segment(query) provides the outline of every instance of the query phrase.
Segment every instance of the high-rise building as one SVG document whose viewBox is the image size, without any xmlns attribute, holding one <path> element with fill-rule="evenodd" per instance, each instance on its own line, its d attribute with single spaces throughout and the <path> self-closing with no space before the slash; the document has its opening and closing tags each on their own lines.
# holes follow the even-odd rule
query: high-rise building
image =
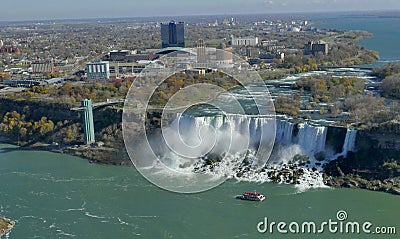
<svg viewBox="0 0 400 239">
<path fill-rule="evenodd" d="M 172 21 L 168 23 L 161 23 L 161 32 L 162 44 L 162 48 L 171 47 L 185 47 L 184 34 L 184 23 L 182 22 L 178 22 Z"/>
<path fill-rule="evenodd" d="M 94 128 L 93 115 L 92 101 L 90 99 L 86 99 L 81 101 L 81 107 L 83 107 L 84 108 L 82 114 L 83 121 L 84 135 L 84 143 L 87 145 L 95 142 Z"/>
</svg>

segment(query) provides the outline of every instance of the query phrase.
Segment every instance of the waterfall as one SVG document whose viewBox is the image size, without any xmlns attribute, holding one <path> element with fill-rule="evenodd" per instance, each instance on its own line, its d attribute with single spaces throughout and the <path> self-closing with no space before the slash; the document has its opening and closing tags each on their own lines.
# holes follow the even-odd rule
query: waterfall
<svg viewBox="0 0 400 239">
<path fill-rule="evenodd" d="M 305 152 L 312 153 L 317 153 L 325 150 L 325 146 L 327 131 L 327 127 L 321 126 L 314 126 L 303 123 L 298 125 L 299 129 L 298 137 L 297 138 L 297 142 Z"/>
<path fill-rule="evenodd" d="M 287 121 L 285 121 L 279 120 L 278 122 L 277 120 L 276 131 L 276 141 L 284 144 L 288 145 L 292 143 L 293 131 L 294 124 Z"/>
<path fill-rule="evenodd" d="M 309 154 L 314 154 L 325 150 L 326 137 L 327 133 L 327 127 L 321 126 L 315 126 L 304 123 L 298 124 L 299 131 L 295 140 L 293 131 L 295 124 L 284 120 L 276 120 L 276 132 L 272 132 L 273 128 L 272 119 L 266 118 L 255 117 L 244 115 L 223 115 L 219 116 L 207 116 L 201 117 L 181 116 L 181 120 L 180 125 L 181 129 L 189 129 L 185 127 L 199 128 L 203 126 L 210 126 L 219 132 L 219 136 L 222 141 L 227 141 L 228 131 L 229 130 L 234 138 L 238 142 L 247 140 L 252 146 L 259 144 L 260 140 L 269 140 L 269 138 L 261 139 L 261 132 L 268 132 L 267 135 L 276 134 L 275 141 L 285 145 L 298 144 L 303 152 Z M 353 147 L 350 140 L 346 148 L 350 149 L 355 146 L 353 141 Z M 180 131 L 184 132 L 185 130 Z"/>
<path fill-rule="evenodd" d="M 343 146 L 341 155 L 345 157 L 346 157 L 348 152 L 350 151 L 354 151 L 355 149 L 356 138 L 357 134 L 357 130 L 351 129 L 347 129 L 347 130 L 344 143 Z"/>
<path fill-rule="evenodd" d="M 207 125 L 212 126 L 215 130 L 224 129 L 230 127 L 232 131 L 239 132 L 243 134 L 248 133 L 252 135 L 255 134 L 264 127 L 269 124 L 271 120 L 269 119 L 252 117 L 244 115 L 229 115 L 225 116 L 220 115 L 216 116 L 196 117 L 187 116 L 183 116 L 180 120 L 192 122 L 192 126 L 199 127 Z"/>
<path fill-rule="evenodd" d="M 294 156 L 307 154 L 312 162 L 314 154 L 324 150 L 327 131 L 327 127 L 317 126 L 306 124 L 296 124 L 288 121 L 271 118 L 246 115 L 195 116 L 185 115 L 179 115 L 165 130 L 164 140 L 167 145 L 163 151 L 156 152 L 156 155 L 161 155 L 161 162 L 177 171 L 187 172 L 191 170 L 198 172 L 226 177 L 240 178 L 251 181 L 266 181 L 271 180 L 269 172 L 275 173 L 279 170 L 297 172 L 300 177 L 294 181 L 311 180 L 316 186 L 315 179 L 322 183 L 322 174 L 301 165 L 287 165 L 293 161 Z M 286 180 L 284 172 L 282 182 L 293 181 L 290 175 Z M 272 152 L 267 150 L 272 150 L 274 137 L 277 144 Z M 294 126 L 298 126 L 298 134 L 295 130 Z M 252 166 L 261 166 L 263 170 L 257 167 Z M 267 164 L 271 156 L 271 161 Z"/>
<path fill-rule="evenodd" d="M 250 145 L 256 147 L 262 142 L 269 142 L 275 134 L 275 128 L 274 119 L 262 117 L 255 117 L 247 115 L 231 115 L 203 116 L 199 117 L 184 115 L 180 115 L 179 125 L 180 132 L 185 136 L 190 137 L 190 134 L 196 134 L 196 130 L 198 130 L 204 126 L 209 126 L 214 129 L 217 136 L 222 141 L 228 141 L 231 139 L 239 144 L 248 141 Z M 293 126 L 291 123 L 282 121 L 279 124 L 283 131 L 280 135 L 282 141 L 288 144 L 291 142 Z M 176 126 L 176 121 L 172 124 Z M 279 120 L 275 122 L 278 124 Z"/>
</svg>

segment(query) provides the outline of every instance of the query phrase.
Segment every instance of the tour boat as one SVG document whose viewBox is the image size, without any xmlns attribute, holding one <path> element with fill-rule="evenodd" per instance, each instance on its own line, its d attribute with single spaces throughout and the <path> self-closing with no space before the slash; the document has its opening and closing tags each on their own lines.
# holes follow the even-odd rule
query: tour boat
<svg viewBox="0 0 400 239">
<path fill-rule="evenodd" d="M 253 201 L 261 201 L 265 200 L 266 197 L 263 195 L 259 193 L 253 192 L 255 193 L 251 192 L 245 192 L 241 195 L 237 195 L 236 198 L 237 199 Z"/>
</svg>

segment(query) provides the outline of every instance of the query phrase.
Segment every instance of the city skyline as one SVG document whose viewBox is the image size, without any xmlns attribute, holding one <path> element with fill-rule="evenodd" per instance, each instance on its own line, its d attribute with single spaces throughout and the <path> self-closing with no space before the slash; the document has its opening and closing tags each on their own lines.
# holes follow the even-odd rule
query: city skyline
<svg viewBox="0 0 400 239">
<path fill-rule="evenodd" d="M 0 17 L 0 21 L 39 20 L 73 19 L 96 18 L 140 17 L 167 16 L 213 15 L 228 14 L 264 14 L 287 13 L 302 13 L 356 11 L 390 10 L 393 11 L 400 10 L 400 1 L 396 0 L 306 0 L 301 1 L 295 0 L 240 0 L 220 1 L 218 2 L 210 0 L 181 2 L 177 0 L 161 1 L 163 0 L 141 1 L 132 1 L 114 0 L 111 5 L 110 1 L 100 0 L 89 0 L 83 1 L 73 0 L 58 2 L 46 0 L 39 0 L 35 1 L 27 0 L 5 0 L 1 2 L 2 9 L 6 9 L 9 11 L 4 11 Z"/>
</svg>

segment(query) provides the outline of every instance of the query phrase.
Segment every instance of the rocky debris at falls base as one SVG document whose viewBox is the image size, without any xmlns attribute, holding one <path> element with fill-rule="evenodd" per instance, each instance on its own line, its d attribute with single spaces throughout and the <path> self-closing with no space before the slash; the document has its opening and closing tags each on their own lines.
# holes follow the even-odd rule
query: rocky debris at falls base
<svg viewBox="0 0 400 239">
<path fill-rule="evenodd" d="M 308 157 L 304 155 L 296 155 L 293 160 L 287 163 L 280 163 L 268 164 L 261 168 L 254 167 L 254 156 L 244 155 L 237 155 L 225 157 L 209 155 L 194 165 L 194 171 L 207 174 L 224 176 L 228 178 L 233 178 L 241 181 L 260 182 L 258 183 L 269 182 L 291 184 L 295 185 L 301 192 L 310 188 L 332 187 L 341 188 L 357 188 L 390 193 L 396 195 L 400 195 L 400 177 L 396 177 L 382 180 L 374 179 L 367 179 L 355 174 L 345 174 L 338 168 L 338 175 L 333 176 L 329 176 L 332 172 L 323 170 L 323 164 L 320 168 L 312 167 Z"/>
<path fill-rule="evenodd" d="M 332 187 L 341 188 L 356 188 L 389 193 L 396 195 L 400 195 L 400 177 L 382 180 L 373 179 L 369 180 L 355 174 L 343 174 L 339 176 L 329 176 L 324 172 L 314 167 L 311 167 L 303 162 L 293 162 L 285 164 L 279 164 L 267 165 L 256 170 L 247 160 L 243 160 L 241 163 L 234 166 L 230 165 L 223 161 L 219 162 L 215 160 L 210 160 L 201 165 L 197 164 L 194 169 L 196 172 L 220 175 L 223 175 L 229 178 L 234 178 L 238 180 L 256 182 L 272 182 L 297 185 L 301 192 L 310 188 Z"/>
<path fill-rule="evenodd" d="M 16 223 L 8 219 L 0 217 L 0 238 L 4 235 L 10 232 L 14 226 L 15 224 Z"/>
<path fill-rule="evenodd" d="M 325 183 L 323 180 L 323 174 L 315 167 L 312 168 L 308 166 L 309 161 L 292 161 L 288 163 L 274 164 L 267 164 L 262 167 L 254 167 L 254 156 L 234 155 L 236 156 L 228 156 L 221 160 L 221 158 L 206 157 L 205 159 L 199 162 L 194 165 L 194 172 L 224 176 L 228 178 L 234 178 L 238 180 L 245 181 L 257 182 L 261 183 L 266 182 L 271 182 L 288 184 L 292 184 L 302 189 L 322 187 L 326 187 Z"/>
</svg>

